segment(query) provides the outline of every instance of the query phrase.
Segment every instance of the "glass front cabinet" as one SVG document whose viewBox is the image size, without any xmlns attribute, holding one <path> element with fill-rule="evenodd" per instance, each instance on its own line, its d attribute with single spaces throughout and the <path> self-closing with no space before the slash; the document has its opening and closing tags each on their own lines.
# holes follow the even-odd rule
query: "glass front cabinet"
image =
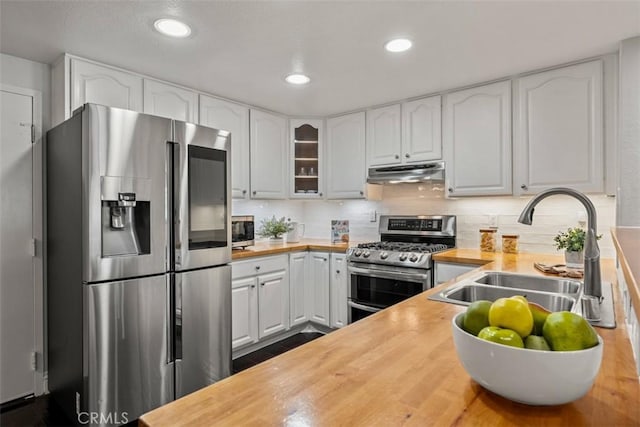
<svg viewBox="0 0 640 427">
<path fill-rule="evenodd" d="M 290 119 L 291 150 L 290 151 L 292 160 L 291 175 L 292 176 L 290 193 L 292 198 L 303 198 L 316 199 L 323 198 L 324 171 L 323 158 L 323 120 L 314 119 L 310 120 L 298 119 Z"/>
</svg>

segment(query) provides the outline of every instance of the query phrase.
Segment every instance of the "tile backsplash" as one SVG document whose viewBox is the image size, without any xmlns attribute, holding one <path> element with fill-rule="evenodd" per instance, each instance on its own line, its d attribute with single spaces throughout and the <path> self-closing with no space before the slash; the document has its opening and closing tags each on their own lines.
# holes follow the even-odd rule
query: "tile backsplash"
<svg viewBox="0 0 640 427">
<path fill-rule="evenodd" d="M 423 214 L 449 214 L 457 216 L 457 246 L 463 248 L 479 248 L 479 227 L 498 226 L 498 234 L 520 234 L 519 245 L 521 252 L 540 253 L 557 253 L 552 239 L 560 231 L 586 221 L 586 212 L 581 203 L 567 196 L 553 196 L 541 202 L 536 208 L 532 226 L 519 224 L 516 219 L 531 197 L 489 197 L 445 198 L 442 186 L 435 184 L 384 185 L 382 200 L 377 201 L 357 200 L 300 201 L 296 200 L 250 200 L 233 202 L 233 215 L 250 214 L 255 215 L 257 226 L 261 219 L 274 215 L 305 223 L 305 237 L 330 238 L 330 220 L 335 219 L 346 219 L 350 221 L 350 237 L 352 241 L 369 241 L 378 240 L 378 218 L 380 214 L 404 214 L 408 215 Z M 597 221 L 598 233 L 604 235 L 599 243 L 602 257 L 613 258 L 615 253 L 609 230 L 615 225 L 615 199 L 602 195 L 589 195 L 598 213 Z M 371 223 L 372 213 L 375 212 L 376 221 Z"/>
</svg>

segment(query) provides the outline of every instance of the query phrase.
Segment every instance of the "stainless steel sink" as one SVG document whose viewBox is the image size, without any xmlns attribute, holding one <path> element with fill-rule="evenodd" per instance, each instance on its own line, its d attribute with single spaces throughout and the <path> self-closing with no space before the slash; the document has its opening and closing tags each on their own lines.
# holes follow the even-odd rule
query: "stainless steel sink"
<svg viewBox="0 0 640 427">
<path fill-rule="evenodd" d="M 463 304 L 469 304 L 474 301 L 481 300 L 485 300 L 494 301 L 500 298 L 522 295 L 526 297 L 528 301 L 539 304 L 551 311 L 571 311 L 575 305 L 576 299 L 570 296 L 556 293 L 542 292 L 505 287 L 501 287 L 474 283 L 463 283 L 460 286 L 449 288 L 441 293 L 444 299 Z"/>
<path fill-rule="evenodd" d="M 482 272 L 477 275 L 458 283 L 449 286 L 440 292 L 429 297 L 432 300 L 464 305 L 468 305 L 473 302 L 479 300 L 495 301 L 499 298 L 523 295 L 531 302 L 537 303 L 551 311 L 569 311 L 578 312 L 580 308 L 579 302 L 582 291 L 582 283 L 576 280 L 568 280 L 568 279 L 500 272 Z"/>
<path fill-rule="evenodd" d="M 578 281 L 566 279 L 560 279 L 538 276 L 523 275 L 510 273 L 496 272 L 489 272 L 478 278 L 473 280 L 476 283 L 484 284 L 502 287 L 522 289 L 549 292 L 571 294 L 576 294 L 580 292 L 582 283 Z"/>
</svg>

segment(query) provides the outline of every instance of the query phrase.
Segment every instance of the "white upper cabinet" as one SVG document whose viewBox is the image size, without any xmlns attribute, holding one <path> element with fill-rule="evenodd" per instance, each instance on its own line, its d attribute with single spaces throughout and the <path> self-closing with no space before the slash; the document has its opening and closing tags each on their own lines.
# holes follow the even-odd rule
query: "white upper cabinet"
<svg viewBox="0 0 640 427">
<path fill-rule="evenodd" d="M 604 187 L 603 168 L 603 80 L 602 61 L 598 60 L 527 76 L 516 80 L 516 96 L 514 158 L 514 193 L 519 194 L 534 194 L 551 187 L 564 186 L 585 192 L 602 192 Z"/>
<path fill-rule="evenodd" d="M 292 198 L 305 198 L 318 199 L 323 197 L 324 165 L 323 120 L 294 119 L 290 121 L 291 156 L 290 171 L 290 194 Z"/>
<path fill-rule="evenodd" d="M 198 93 L 154 80 L 144 79 L 144 113 L 173 119 L 187 122 L 196 123 L 198 116 L 197 112 L 198 104 Z"/>
<path fill-rule="evenodd" d="M 368 162 L 368 167 L 397 164 L 401 162 L 401 106 L 399 104 L 389 106 L 367 111 L 366 120 L 367 124 L 366 147 Z"/>
<path fill-rule="evenodd" d="M 251 109 L 250 114 L 250 128 L 251 136 L 250 140 L 251 178 L 251 197 L 261 199 L 285 199 L 287 195 L 288 172 L 287 151 L 287 120 L 277 115 Z"/>
<path fill-rule="evenodd" d="M 404 163 L 422 162 L 432 160 L 442 159 L 441 121 L 441 96 L 434 96 L 429 98 L 419 99 L 414 101 L 403 103 L 401 108 L 402 114 L 402 152 L 401 156 Z"/>
<path fill-rule="evenodd" d="M 111 68 L 71 58 L 71 112 L 86 103 L 93 103 L 140 112 L 143 112 L 143 81 L 141 77 Z"/>
<path fill-rule="evenodd" d="M 249 159 L 249 109 L 240 105 L 204 95 L 200 95 L 200 105 L 199 103 L 200 118 L 199 123 L 202 125 L 229 131 L 231 134 L 231 145 L 232 197 L 241 199 L 249 197 L 250 164 Z"/>
<path fill-rule="evenodd" d="M 446 94 L 444 105 L 444 134 L 443 151 L 446 168 L 447 191 L 450 196 L 512 195 L 511 112 L 511 81 L 505 81 Z"/>
<path fill-rule="evenodd" d="M 326 177 L 327 197 L 334 199 L 364 198 L 366 186 L 365 129 L 365 112 L 359 112 L 333 118 L 327 120 L 327 172 Z"/>
</svg>

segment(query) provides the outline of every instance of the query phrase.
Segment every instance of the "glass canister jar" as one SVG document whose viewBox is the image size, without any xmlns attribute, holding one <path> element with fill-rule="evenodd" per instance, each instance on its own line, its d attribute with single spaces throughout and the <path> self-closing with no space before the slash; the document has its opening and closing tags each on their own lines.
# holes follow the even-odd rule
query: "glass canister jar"
<svg viewBox="0 0 640 427">
<path fill-rule="evenodd" d="M 502 234 L 502 252 L 505 253 L 517 254 L 519 249 L 518 248 L 518 241 L 519 235 L 515 234 Z"/>
<path fill-rule="evenodd" d="M 480 250 L 484 252 L 496 252 L 496 236 L 497 228 L 485 228 L 480 230 Z"/>
</svg>

